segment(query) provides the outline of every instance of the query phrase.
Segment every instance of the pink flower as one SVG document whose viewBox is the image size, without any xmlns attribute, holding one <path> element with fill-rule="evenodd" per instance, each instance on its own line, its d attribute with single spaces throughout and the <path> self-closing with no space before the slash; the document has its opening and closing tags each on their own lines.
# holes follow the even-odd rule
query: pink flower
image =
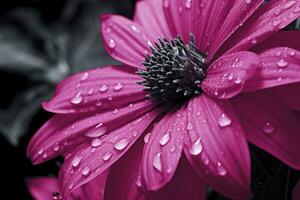
<svg viewBox="0 0 300 200">
<path fill-rule="evenodd" d="M 27 186 L 29 191 L 34 198 L 36 200 L 58 200 L 62 199 L 62 197 L 59 192 L 59 186 L 58 179 L 54 177 L 39 177 L 35 178 L 30 178 L 27 182 Z M 69 196 L 68 200 L 87 200 L 85 199 L 92 200 L 100 200 L 104 199 L 102 198 L 104 190 L 105 182 L 105 173 L 101 176 L 99 176 L 88 183 L 82 186 L 76 190 Z"/>
<path fill-rule="evenodd" d="M 35 165 L 60 155 L 66 156 L 59 175 L 60 188 L 63 196 L 67 196 L 70 192 L 93 179 L 105 171 L 110 170 L 105 187 L 105 199 L 204 199 L 206 184 L 231 199 L 247 199 L 251 197 L 250 184 L 250 159 L 247 140 L 273 155 L 295 169 L 300 169 L 299 134 L 300 125 L 293 110 L 300 110 L 300 67 L 300 31 L 277 32 L 300 16 L 300 0 L 274 0 L 264 4 L 262 0 L 237 0 L 233 1 L 209 0 L 144 0 L 137 3 L 133 21 L 113 14 L 101 16 L 101 31 L 106 48 L 112 57 L 124 63 L 124 66 L 111 66 L 92 70 L 75 75 L 60 83 L 52 100 L 44 103 L 43 108 L 57 114 L 45 124 L 32 139 L 28 148 L 28 155 Z"/>
</svg>

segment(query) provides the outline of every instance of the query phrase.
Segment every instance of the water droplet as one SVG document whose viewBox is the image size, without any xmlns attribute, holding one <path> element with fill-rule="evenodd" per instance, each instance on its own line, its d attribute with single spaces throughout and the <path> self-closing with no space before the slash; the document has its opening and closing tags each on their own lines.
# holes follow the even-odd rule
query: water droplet
<svg viewBox="0 0 300 200">
<path fill-rule="evenodd" d="M 59 192 L 53 192 L 52 195 L 53 200 L 61 200 L 62 198 L 62 197 Z"/>
<path fill-rule="evenodd" d="M 110 40 L 109 38 L 108 45 L 110 48 L 115 48 L 116 46 L 116 41 L 115 40 L 111 38 Z"/>
<path fill-rule="evenodd" d="M 94 89 L 92 88 L 88 90 L 88 95 L 92 95 L 94 93 Z"/>
<path fill-rule="evenodd" d="M 113 98 L 111 94 L 109 94 L 107 98 L 108 98 L 108 99 L 110 102 Z"/>
<path fill-rule="evenodd" d="M 82 82 L 83 81 L 88 79 L 89 75 L 88 71 L 87 73 L 86 71 L 81 77 Z"/>
<path fill-rule="evenodd" d="M 70 101 L 72 104 L 77 105 L 81 103 L 83 100 L 83 96 L 82 98 L 81 93 L 77 93 Z"/>
<path fill-rule="evenodd" d="M 53 151 L 57 152 L 59 149 L 60 148 L 58 143 L 55 143 L 53 147 Z"/>
<path fill-rule="evenodd" d="M 69 188 L 70 191 L 74 186 L 74 183 L 71 183 L 68 188 Z"/>
<path fill-rule="evenodd" d="M 120 111 L 117 109 L 118 108 L 114 109 L 112 113 L 115 114 L 116 114 Z"/>
<path fill-rule="evenodd" d="M 295 54 L 295 51 L 292 51 L 288 54 L 291 56 L 295 56 L 296 52 Z"/>
<path fill-rule="evenodd" d="M 45 160 L 48 156 L 48 155 L 46 152 L 42 154 L 42 156 Z"/>
<path fill-rule="evenodd" d="M 100 123 L 91 131 L 90 131 L 87 133 L 86 134 L 87 137 L 91 137 L 94 138 L 102 136 L 105 134 L 106 134 L 107 130 L 107 127 L 105 126 L 101 123 Z"/>
<path fill-rule="evenodd" d="M 202 152 L 203 148 L 202 144 L 201 143 L 201 138 L 198 138 L 191 147 L 189 151 L 191 155 L 195 155 L 194 156 L 198 155 Z"/>
<path fill-rule="evenodd" d="M 245 0 L 246 4 L 250 4 L 251 2 L 251 0 Z"/>
<path fill-rule="evenodd" d="M 82 158 L 78 156 L 75 156 L 72 161 L 72 165 L 73 167 L 77 167 L 80 163 Z"/>
<path fill-rule="evenodd" d="M 158 154 L 155 154 L 153 161 L 153 167 L 160 172 L 162 172 L 162 164 L 161 157 L 161 153 L 156 153 Z"/>
<path fill-rule="evenodd" d="M 142 185 L 141 180 L 141 176 L 140 174 L 137 178 L 136 182 L 136 186 L 139 187 L 143 186 Z"/>
<path fill-rule="evenodd" d="M 220 162 L 217 162 L 217 171 L 220 176 L 224 176 L 228 173 L 227 172 Z"/>
<path fill-rule="evenodd" d="M 187 129 L 188 130 L 193 130 L 194 128 L 192 123 L 190 122 L 188 122 Z"/>
<path fill-rule="evenodd" d="M 256 44 L 257 43 L 257 39 L 252 39 L 251 42 L 252 44 Z"/>
<path fill-rule="evenodd" d="M 277 66 L 281 68 L 285 68 L 288 64 L 288 62 L 287 62 L 282 59 L 281 59 L 277 62 Z"/>
<path fill-rule="evenodd" d="M 131 25 L 131 30 L 136 33 L 140 33 L 140 31 L 135 25 Z"/>
<path fill-rule="evenodd" d="M 109 161 L 111 159 L 112 155 L 110 152 L 106 152 L 103 156 L 103 158 L 102 156 L 103 161 Z"/>
<path fill-rule="evenodd" d="M 169 174 L 173 171 L 173 167 L 170 165 L 168 165 L 167 168 L 166 172 Z"/>
<path fill-rule="evenodd" d="M 101 139 L 97 138 L 93 139 L 91 142 L 91 146 L 93 147 L 97 147 L 103 144 L 103 141 Z"/>
<path fill-rule="evenodd" d="M 117 92 L 123 89 L 124 85 L 122 83 L 118 83 L 114 86 L 113 90 L 116 92 Z"/>
<path fill-rule="evenodd" d="M 144 137 L 144 142 L 146 145 L 149 141 L 149 139 L 151 135 L 151 133 L 147 133 Z"/>
<path fill-rule="evenodd" d="M 128 146 L 129 142 L 129 140 L 125 138 L 123 139 L 122 139 L 115 143 L 114 146 L 115 149 L 120 151 L 124 149 Z"/>
<path fill-rule="evenodd" d="M 83 168 L 81 172 L 82 175 L 84 176 L 88 176 L 90 172 L 90 168 L 86 166 L 86 167 Z"/>
<path fill-rule="evenodd" d="M 102 101 L 99 101 L 99 100 L 95 103 L 97 107 L 103 106 L 102 105 Z"/>
<path fill-rule="evenodd" d="M 230 125 L 231 123 L 231 119 L 223 113 L 220 118 L 219 117 L 218 123 L 220 127 L 226 127 Z"/>
<path fill-rule="evenodd" d="M 211 162 L 210 161 L 208 157 L 204 152 L 201 157 L 202 160 L 205 165 L 207 165 Z"/>
<path fill-rule="evenodd" d="M 103 84 L 99 89 L 99 91 L 103 93 L 107 91 L 109 88 L 106 84 Z"/>
<path fill-rule="evenodd" d="M 160 141 L 160 145 L 164 146 L 165 145 L 169 142 L 170 138 L 170 134 L 168 133 L 165 134 L 161 137 L 159 143 Z"/>
<path fill-rule="evenodd" d="M 167 8 L 170 6 L 169 1 L 170 0 L 163 0 L 163 5 L 166 9 Z"/>
<path fill-rule="evenodd" d="M 44 149 L 42 148 L 38 151 L 38 155 L 42 155 L 44 153 Z"/>
<path fill-rule="evenodd" d="M 263 127 L 263 131 L 266 133 L 270 134 L 274 132 L 275 131 L 275 127 L 270 123 L 268 121 Z"/>
<path fill-rule="evenodd" d="M 132 136 L 135 138 L 138 134 L 139 133 L 137 129 L 133 129 L 132 132 Z"/>
<path fill-rule="evenodd" d="M 240 77 L 237 77 L 234 82 L 234 83 L 238 85 L 239 84 L 243 81 L 242 80 Z"/>
<path fill-rule="evenodd" d="M 189 9 L 191 8 L 192 0 L 186 0 L 185 2 L 185 6 L 188 10 Z"/>
</svg>

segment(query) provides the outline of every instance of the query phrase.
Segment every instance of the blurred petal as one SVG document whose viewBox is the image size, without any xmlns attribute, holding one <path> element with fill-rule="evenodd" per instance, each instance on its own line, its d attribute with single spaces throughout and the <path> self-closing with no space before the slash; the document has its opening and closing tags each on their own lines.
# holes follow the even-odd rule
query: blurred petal
<svg viewBox="0 0 300 200">
<path fill-rule="evenodd" d="M 45 124 L 38 131 L 33 137 L 30 142 L 27 149 L 27 156 L 31 159 L 34 164 L 40 163 L 71 151 L 79 145 L 87 141 L 90 143 L 91 139 L 103 136 L 131 121 L 145 114 L 156 106 L 146 100 L 138 103 L 123 107 L 117 110 L 109 111 L 100 114 L 86 115 L 57 115 L 52 118 Z"/>
<path fill-rule="evenodd" d="M 252 143 L 263 149 L 276 157 L 288 165 L 298 170 L 300 169 L 300 145 L 299 147 L 300 136 L 299 132 L 300 128 L 299 120 L 294 113 L 281 104 L 280 100 L 276 99 L 272 93 L 273 92 L 262 91 L 246 94 L 232 99 L 232 102 L 245 131 L 247 139 Z"/>
<path fill-rule="evenodd" d="M 300 178 L 294 187 L 292 194 L 292 200 L 299 200 L 300 198 Z"/>
<path fill-rule="evenodd" d="M 258 44 L 275 33 L 282 29 L 300 16 L 300 1 L 296 0 L 273 0 L 266 3 L 258 9 L 256 13 L 250 17 L 250 19 L 246 21 L 242 27 L 227 40 L 223 47 L 223 51 L 226 49 L 230 49 L 229 52 L 244 50 L 246 50 Z"/>
<path fill-rule="evenodd" d="M 246 92 L 253 91 L 278 86 L 299 82 L 300 80 L 300 72 L 299 74 L 300 66 L 300 51 L 284 47 L 277 48 L 271 49 L 264 52 L 259 55 L 260 59 L 261 65 L 258 70 L 252 78 L 246 82 L 244 89 Z"/>
<path fill-rule="evenodd" d="M 108 168 L 126 153 L 130 147 L 134 144 L 139 137 L 159 114 L 160 108 L 158 108 L 151 111 L 140 118 L 117 129 L 111 132 L 104 137 L 98 138 L 93 139 L 89 142 L 84 143 L 76 149 L 73 150 L 73 153 L 66 157 L 63 165 L 60 171 L 59 178 L 61 190 L 63 197 L 67 197 L 70 192 L 75 189 L 88 182 L 104 171 Z"/>
<path fill-rule="evenodd" d="M 251 197 L 250 184 L 250 158 L 248 146 L 243 130 L 240 125 L 238 118 L 229 102 L 223 101 L 216 101 L 204 95 L 202 95 L 191 100 L 188 107 L 192 114 L 188 116 L 188 126 L 190 127 L 185 142 L 184 152 L 190 162 L 196 171 L 203 179 L 207 184 L 220 193 L 232 199 L 247 199 Z"/>
<path fill-rule="evenodd" d="M 170 111 L 160 120 L 151 132 L 150 138 L 144 149 L 143 158 L 142 168 L 143 172 L 143 176 L 145 180 L 145 186 L 147 190 L 155 191 L 161 188 L 167 184 L 172 178 L 175 172 L 182 153 L 184 137 L 186 133 L 186 111 L 184 107 L 176 112 Z"/>
<path fill-rule="evenodd" d="M 140 81 L 143 79 L 135 74 L 132 68 L 125 66 L 110 66 L 105 68 L 95 69 L 74 75 L 66 79 L 59 84 L 54 95 L 50 101 L 43 104 L 44 109 L 51 112 L 58 113 L 78 113 L 104 110 L 117 108 L 127 103 L 133 102 L 145 98 L 146 94 L 143 90 L 143 87 L 135 82 Z"/>
<path fill-rule="evenodd" d="M 144 68 L 142 63 L 146 55 L 150 49 L 149 48 L 156 39 L 154 37 L 138 24 L 124 17 L 115 15 L 102 15 L 100 19 L 101 21 L 101 31 L 105 47 L 107 51 L 112 57 L 121 62 L 134 67 L 139 68 Z"/>
<path fill-rule="evenodd" d="M 37 178 L 30 178 L 27 182 L 27 186 L 29 191 L 34 198 L 36 200 L 53 200 L 53 192 L 57 192 L 59 191 L 58 182 L 57 178 L 53 177 L 41 177 Z"/>
<path fill-rule="evenodd" d="M 207 71 L 207 75 L 202 83 L 201 87 L 205 92 L 207 94 L 215 98 L 225 99 L 230 98 L 240 93 L 243 89 L 246 82 L 254 75 L 257 70 L 259 66 L 259 59 L 257 55 L 253 53 L 244 51 L 246 52 L 239 52 L 223 56 L 212 64 Z"/>
<path fill-rule="evenodd" d="M 171 181 L 161 189 L 157 191 L 153 192 L 148 192 L 146 197 L 150 200 L 182 200 L 204 200 L 206 195 L 206 186 L 204 180 L 200 179 L 192 168 L 184 156 L 182 156 L 175 173 Z"/>
</svg>

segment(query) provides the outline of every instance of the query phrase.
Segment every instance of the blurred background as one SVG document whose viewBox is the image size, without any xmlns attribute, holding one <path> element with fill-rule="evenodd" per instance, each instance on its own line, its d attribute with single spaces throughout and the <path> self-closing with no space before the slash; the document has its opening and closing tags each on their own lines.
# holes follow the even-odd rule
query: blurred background
<svg viewBox="0 0 300 200">
<path fill-rule="evenodd" d="M 40 103 L 44 100 L 49 99 L 58 83 L 67 76 L 76 72 L 109 64 L 117 64 L 105 53 L 99 34 L 99 23 L 98 16 L 103 13 L 116 13 L 132 18 L 134 7 L 134 0 L 112 0 L 108 1 L 102 0 L 1 0 L 0 7 L 0 140 L 1 191 L 0 199 L 24 200 L 32 199 L 26 189 L 26 180 L 30 177 L 56 175 L 62 162 L 60 158 L 45 163 L 37 166 L 32 166 L 26 155 L 26 148 L 30 139 L 35 132 L 51 115 L 41 109 Z M 255 193 L 254 200 L 285 200 L 290 199 L 292 190 L 299 176 L 299 172 L 294 171 L 259 149 L 251 146 L 252 152 L 252 188 Z M 227 199 L 210 190 L 208 194 L 208 199 L 213 200 Z M 299 29 L 299 22 L 295 21 L 287 29 Z"/>
</svg>

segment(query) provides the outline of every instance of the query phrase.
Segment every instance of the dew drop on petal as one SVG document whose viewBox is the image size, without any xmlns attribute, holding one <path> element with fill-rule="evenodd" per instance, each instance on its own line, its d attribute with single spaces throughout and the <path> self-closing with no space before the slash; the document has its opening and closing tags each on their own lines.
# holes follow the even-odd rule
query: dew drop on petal
<svg viewBox="0 0 300 200">
<path fill-rule="evenodd" d="M 86 167 L 83 168 L 81 172 L 82 175 L 84 176 L 88 176 L 90 172 L 90 168 L 86 166 Z"/>
<path fill-rule="evenodd" d="M 170 165 L 168 165 L 167 168 L 166 172 L 169 174 L 173 171 L 173 167 Z"/>
<path fill-rule="evenodd" d="M 192 0 L 186 0 L 185 2 L 185 6 L 188 10 L 189 9 L 191 8 Z"/>
<path fill-rule="evenodd" d="M 55 152 L 59 151 L 59 147 L 60 148 L 58 143 L 55 143 L 53 147 L 53 151 L 55 151 Z"/>
<path fill-rule="evenodd" d="M 188 122 L 187 126 L 187 130 L 193 130 L 193 128 L 194 128 L 192 123 L 190 122 Z"/>
<path fill-rule="evenodd" d="M 263 127 L 263 131 L 268 134 L 270 134 L 274 132 L 275 131 L 275 127 L 270 123 L 269 122 L 265 123 L 265 125 Z"/>
<path fill-rule="evenodd" d="M 280 59 L 281 60 L 277 61 L 277 66 L 281 68 L 283 68 L 287 66 L 288 64 L 288 62 L 284 61 L 286 60 Z"/>
<path fill-rule="evenodd" d="M 220 127 L 226 127 L 230 125 L 231 123 L 231 119 L 223 113 L 220 118 L 219 117 L 218 123 Z"/>
<path fill-rule="evenodd" d="M 174 145 L 172 145 L 170 149 L 171 154 L 172 153 L 176 151 L 176 146 Z"/>
<path fill-rule="evenodd" d="M 124 149 L 128 146 L 129 142 L 129 140 L 125 138 L 126 139 L 122 139 L 115 143 L 114 146 L 115 149 L 120 151 Z"/>
<path fill-rule="evenodd" d="M 48 156 L 48 155 L 46 152 L 42 154 L 42 156 L 45 160 Z"/>
<path fill-rule="evenodd" d="M 245 0 L 246 4 L 250 4 L 252 0 Z"/>
<path fill-rule="evenodd" d="M 135 25 L 131 25 L 131 30 L 136 33 L 140 33 L 140 31 Z"/>
<path fill-rule="evenodd" d="M 163 0 L 163 5 L 166 9 L 167 8 L 171 5 L 170 4 L 169 0 Z"/>
<path fill-rule="evenodd" d="M 208 157 L 204 152 L 201 157 L 202 160 L 205 165 L 207 165 L 211 162 L 210 161 Z"/>
<path fill-rule="evenodd" d="M 87 73 L 86 71 L 81 77 L 82 82 L 83 81 L 88 79 L 89 75 L 88 71 Z"/>
<path fill-rule="evenodd" d="M 71 183 L 68 188 L 69 188 L 70 191 L 74 186 L 74 183 Z"/>
<path fill-rule="evenodd" d="M 217 171 L 220 176 L 224 176 L 228 173 L 227 172 L 220 162 L 217 162 Z"/>
<path fill-rule="evenodd" d="M 105 161 L 109 161 L 111 159 L 112 155 L 110 152 L 107 152 L 103 155 L 102 160 Z"/>
<path fill-rule="evenodd" d="M 91 142 L 91 146 L 94 147 L 98 147 L 103 144 L 103 141 L 101 139 L 97 138 L 93 139 Z"/>
<path fill-rule="evenodd" d="M 190 149 L 190 151 L 189 149 L 190 154 L 195 156 L 200 154 L 202 152 L 203 148 L 202 144 L 201 143 L 201 138 L 198 138 L 193 144 Z"/>
<path fill-rule="evenodd" d="M 42 148 L 38 151 L 38 155 L 42 155 L 44 153 L 44 149 Z"/>
<path fill-rule="evenodd" d="M 86 136 L 89 137 L 95 138 L 98 137 L 102 136 L 107 133 L 107 127 L 105 126 L 101 123 L 99 123 L 96 127 L 96 128 L 86 133 Z"/>
<path fill-rule="evenodd" d="M 114 48 L 116 47 L 116 41 L 114 39 L 110 38 L 108 42 L 108 46 L 113 49 Z"/>
<path fill-rule="evenodd" d="M 139 187 L 143 186 L 142 185 L 141 181 L 141 177 L 140 174 L 137 178 L 136 182 L 136 186 Z"/>
<path fill-rule="evenodd" d="M 154 168 L 160 172 L 162 172 L 162 164 L 161 157 L 161 153 L 157 153 L 157 155 L 156 153 L 153 160 L 153 164 L 152 162 Z"/>
<path fill-rule="evenodd" d="M 117 83 L 114 87 L 113 89 L 116 93 L 117 92 L 123 89 L 124 87 L 125 86 L 121 83 Z"/>
<path fill-rule="evenodd" d="M 99 91 L 103 93 L 107 91 L 109 87 L 105 84 L 104 84 L 100 86 Z"/>
<path fill-rule="evenodd" d="M 240 77 L 237 77 L 234 82 L 234 83 L 238 85 L 239 84 L 243 81 L 242 80 Z"/>
<path fill-rule="evenodd" d="M 170 140 L 170 135 L 171 134 L 167 133 L 165 134 L 161 137 L 159 143 L 161 143 L 159 144 L 163 146 L 167 144 Z"/>
<path fill-rule="evenodd" d="M 75 156 L 72 161 L 72 165 L 73 167 L 77 167 L 80 163 L 82 158 L 78 156 Z"/>
<path fill-rule="evenodd" d="M 146 145 L 149 141 L 151 134 L 152 133 L 147 133 L 144 137 L 144 142 Z"/>
<path fill-rule="evenodd" d="M 82 93 L 77 93 L 70 101 L 72 104 L 77 105 L 81 103 L 82 103 L 83 99 L 82 95 L 80 94 Z"/>
<path fill-rule="evenodd" d="M 115 114 L 116 114 L 120 111 L 117 109 L 118 108 L 114 109 L 112 113 Z"/>
</svg>

